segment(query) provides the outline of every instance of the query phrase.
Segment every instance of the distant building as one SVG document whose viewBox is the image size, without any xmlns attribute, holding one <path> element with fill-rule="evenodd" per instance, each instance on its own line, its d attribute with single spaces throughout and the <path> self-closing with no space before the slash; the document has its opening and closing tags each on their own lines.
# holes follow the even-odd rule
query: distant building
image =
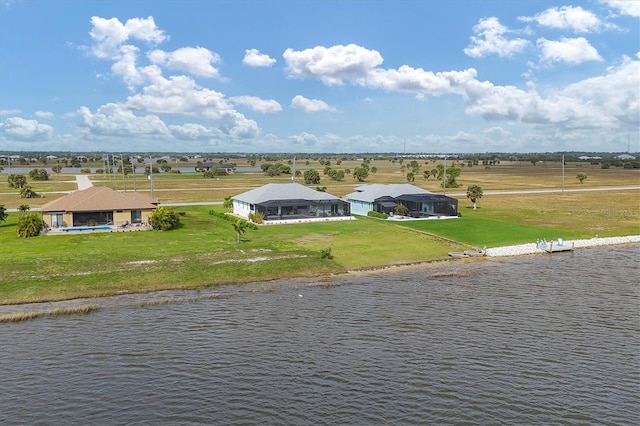
<svg viewBox="0 0 640 426">
<path fill-rule="evenodd" d="M 232 174 L 234 170 L 234 166 L 228 164 L 222 163 L 212 162 L 208 162 L 206 163 L 202 163 L 196 166 L 196 171 L 206 170 L 208 171 L 212 169 L 218 169 L 225 170 L 228 174 Z"/>
<path fill-rule="evenodd" d="M 618 155 L 616 158 L 620 160 L 635 160 L 636 158 L 637 157 L 627 154 L 620 154 L 622 155 Z"/>
</svg>

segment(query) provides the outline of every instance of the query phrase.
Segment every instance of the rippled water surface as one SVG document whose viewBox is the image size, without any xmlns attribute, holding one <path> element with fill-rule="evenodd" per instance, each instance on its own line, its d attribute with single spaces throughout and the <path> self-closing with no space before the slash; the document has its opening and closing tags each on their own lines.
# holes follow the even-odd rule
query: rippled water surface
<svg viewBox="0 0 640 426">
<path fill-rule="evenodd" d="M 638 279 L 639 246 L 619 246 L 548 255 L 454 263 L 379 273 L 334 277 L 323 281 L 299 280 L 220 288 L 198 293 L 178 292 L 116 297 L 97 301 L 104 309 L 92 314 L 67 317 L 48 317 L 21 323 L 0 324 L 0 424 L 156 424 L 160 423 L 229 424 L 638 424 L 640 419 L 640 311 Z M 0 313 L 17 309 L 0 306 Z"/>
</svg>

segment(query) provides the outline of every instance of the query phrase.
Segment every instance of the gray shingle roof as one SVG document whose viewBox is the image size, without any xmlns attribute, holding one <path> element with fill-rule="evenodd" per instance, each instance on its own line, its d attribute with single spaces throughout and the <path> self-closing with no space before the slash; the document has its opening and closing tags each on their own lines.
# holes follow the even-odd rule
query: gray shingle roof
<svg viewBox="0 0 640 426">
<path fill-rule="evenodd" d="M 340 200 L 336 196 L 323 192 L 317 191 L 297 183 L 270 183 L 265 185 L 237 195 L 231 198 L 232 199 L 252 204 L 258 204 L 275 200 L 307 200 L 311 201 L 326 200 Z"/>
<path fill-rule="evenodd" d="M 355 200 L 371 202 L 383 197 L 389 197 L 396 198 L 405 195 L 413 195 L 432 194 L 434 193 L 410 184 L 367 184 L 356 188 L 356 191 L 346 195 L 344 199 L 351 200 Z"/>
</svg>

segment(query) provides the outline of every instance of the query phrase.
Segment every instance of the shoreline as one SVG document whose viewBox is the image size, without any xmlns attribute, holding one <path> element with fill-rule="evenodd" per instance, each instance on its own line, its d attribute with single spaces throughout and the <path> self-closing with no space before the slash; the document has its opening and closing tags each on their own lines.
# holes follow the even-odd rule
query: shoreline
<svg viewBox="0 0 640 426">
<path fill-rule="evenodd" d="M 509 257 L 539 254 L 550 254 L 538 247 L 536 243 L 523 244 L 497 247 L 486 249 L 486 256 L 476 256 L 465 258 L 445 258 L 426 261 L 410 262 L 384 265 L 358 269 L 349 269 L 342 272 L 328 274 L 323 277 L 354 275 L 363 275 L 392 273 L 404 270 L 420 268 L 436 268 L 450 266 L 461 261 L 466 262 L 477 262 L 490 258 Z M 62 305 L 75 305 L 80 302 L 88 302 L 125 295 L 130 296 L 134 294 L 151 293 L 158 293 L 175 290 L 200 291 L 193 289 L 186 289 L 177 287 L 173 289 L 161 289 L 143 292 L 129 292 L 121 294 L 112 294 L 95 297 L 81 297 L 68 299 L 18 303 L 0 305 L 0 308 L 12 310 L 12 308 L 49 305 L 53 306 Z M 564 240 L 566 245 L 572 244 L 575 249 L 607 246 L 611 245 L 640 244 L 640 235 L 632 235 L 616 237 L 595 237 L 590 239 L 572 240 Z M 312 275 L 303 277 L 282 277 L 275 280 L 299 279 L 313 279 Z M 236 283 L 231 285 L 246 285 L 257 284 L 256 280 Z M 207 288 L 213 289 L 219 286 L 215 285 Z M 314 278 L 322 279 L 323 275 Z"/>
<path fill-rule="evenodd" d="M 573 244 L 573 248 L 583 248 L 622 244 L 635 243 L 640 243 L 640 235 L 629 235 L 631 236 L 613 237 L 594 237 L 590 239 L 574 240 L 565 240 L 563 244 L 568 245 Z M 546 253 L 546 251 L 538 247 L 536 243 L 498 247 L 486 249 L 486 257 L 502 257 Z"/>
<path fill-rule="evenodd" d="M 346 270 L 346 274 L 354 274 L 358 275 L 394 272 L 405 269 L 410 269 L 420 267 L 437 267 L 445 265 L 450 262 L 459 261 L 469 262 L 472 261 L 479 261 L 490 257 L 495 258 L 521 256 L 539 254 L 551 254 L 538 247 L 536 243 L 523 244 L 497 247 L 486 249 L 486 256 L 476 256 L 464 258 L 448 258 L 430 261 L 407 263 L 396 264 L 359 269 Z M 590 239 L 572 240 L 565 240 L 564 244 L 568 245 L 573 244 L 574 249 L 629 244 L 640 244 L 640 235 L 629 235 L 631 236 L 611 237 L 595 237 Z"/>
</svg>

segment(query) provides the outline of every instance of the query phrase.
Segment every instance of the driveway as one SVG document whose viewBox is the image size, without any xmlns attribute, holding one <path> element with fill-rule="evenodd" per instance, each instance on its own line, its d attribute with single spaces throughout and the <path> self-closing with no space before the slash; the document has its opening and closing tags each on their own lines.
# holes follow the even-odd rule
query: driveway
<svg viewBox="0 0 640 426">
<path fill-rule="evenodd" d="M 89 176 L 85 175 L 75 175 L 77 186 L 78 186 L 78 190 L 82 190 L 87 189 L 93 186 L 92 182 L 90 181 Z"/>
</svg>

